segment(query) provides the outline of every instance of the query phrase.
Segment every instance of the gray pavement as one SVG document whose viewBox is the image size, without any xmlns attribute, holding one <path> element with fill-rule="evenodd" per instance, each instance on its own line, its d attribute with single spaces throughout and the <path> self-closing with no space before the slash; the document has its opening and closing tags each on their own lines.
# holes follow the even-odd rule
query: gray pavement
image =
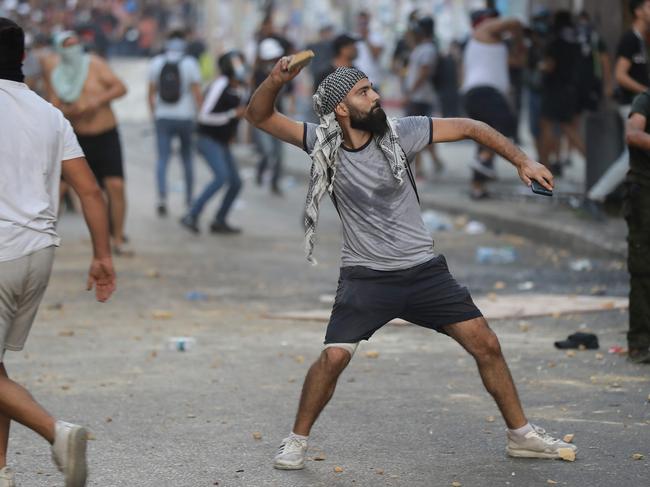
<svg viewBox="0 0 650 487">
<path fill-rule="evenodd" d="M 92 486 L 110 487 L 405 486 L 523 486 L 612 486 L 647 487 L 650 476 L 650 368 L 628 364 L 622 356 L 607 353 L 609 346 L 624 345 L 628 313 L 608 310 L 491 322 L 500 339 L 529 417 L 557 436 L 572 432 L 580 449 L 577 462 L 514 460 L 505 455 L 504 425 L 493 402 L 483 389 L 471 358 L 448 338 L 414 326 L 386 326 L 362 347 L 341 379 L 336 394 L 313 430 L 306 470 L 298 472 L 275 472 L 270 463 L 280 440 L 289 432 L 304 375 L 322 347 L 324 323 L 265 319 L 268 312 L 326 309 L 325 298 L 336 290 L 341 230 L 330 203 L 324 203 L 316 252 L 320 265 L 312 268 L 304 261 L 300 221 L 306 188 L 302 178 L 287 181 L 285 198 L 273 198 L 249 178 L 231 221 L 245 230 L 237 237 L 194 236 L 182 230 L 177 222 L 183 211 L 180 162 L 170 167 L 171 214 L 166 220 L 155 217 L 153 136 L 138 104 L 132 104 L 132 116 L 120 129 L 125 143 L 130 207 L 127 231 L 138 254 L 133 259 L 117 259 L 118 291 L 110 302 L 100 306 L 83 288 L 90 255 L 88 237 L 79 214 L 64 214 L 59 227 L 64 241 L 58 252 L 52 280 L 25 351 L 7 354 L 6 368 L 58 417 L 87 425 L 95 435 L 89 449 Z M 561 248 L 502 231 L 470 235 L 455 229 L 434 234 L 437 251 L 446 254 L 453 274 L 476 295 L 519 293 L 522 303 L 529 292 L 625 296 L 629 289 L 623 259 L 614 254 L 585 254 L 576 247 Z M 20 486 L 62 486 L 45 443 L 21 425 L 12 426 L 9 462 L 17 471 Z M 584 326 L 598 334 L 602 350 L 567 354 L 553 348 L 553 342 Z M 513 246 L 518 260 L 508 265 L 477 264 L 473 257 L 478 246 Z M 168 349 L 169 337 L 192 336 L 197 345 L 186 353 Z M 307 170 L 309 160 L 293 148 L 289 160 L 298 171 Z M 592 270 L 571 272 L 571 263 L 588 255 Z M 236 150 L 245 168 L 255 160 L 247 146 Z M 199 186 L 209 179 L 203 161 L 196 160 Z M 189 290 L 206 294 L 204 302 L 185 299 Z M 201 223 L 205 229 L 217 202 L 211 203 Z M 534 291 L 517 291 L 518 284 L 534 282 Z M 457 155 L 471 154 L 471 147 L 460 146 Z M 559 209 L 548 207 L 549 220 Z M 444 152 L 450 169 L 455 162 Z"/>
</svg>

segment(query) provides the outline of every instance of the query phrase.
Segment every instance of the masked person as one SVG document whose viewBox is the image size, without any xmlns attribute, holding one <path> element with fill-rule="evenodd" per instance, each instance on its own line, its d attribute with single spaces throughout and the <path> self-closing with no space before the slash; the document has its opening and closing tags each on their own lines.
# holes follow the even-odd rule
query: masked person
<svg viewBox="0 0 650 487">
<path fill-rule="evenodd" d="M 484 383 L 499 407 L 508 428 L 508 453 L 514 457 L 558 458 L 558 448 L 576 448 L 546 434 L 544 430 L 530 424 L 525 416 L 497 338 L 473 302 L 467 289 L 456 282 L 450 273 L 444 256 L 435 254 L 431 237 L 423 222 L 410 166 L 416 154 L 429 144 L 470 138 L 500 154 L 515 166 L 523 182 L 530 185 L 533 179 L 550 189 L 553 177 L 547 169 L 531 159 L 504 137 L 486 124 L 468 119 L 440 119 L 425 117 L 388 118 L 380 105 L 380 99 L 365 74 L 356 68 L 339 68 L 322 82 L 313 98 L 315 110 L 320 119 L 320 125 L 296 122 L 274 110 L 275 98 L 286 82 L 294 78 L 299 70 L 288 71 L 290 58 L 282 58 L 253 95 L 247 110 L 247 119 L 256 126 L 306 151 L 312 159 L 311 177 L 306 204 L 306 250 L 308 259 L 312 261 L 320 201 L 326 194 L 330 195 L 342 221 L 343 241 L 339 286 L 325 338 L 324 350 L 310 369 L 305 380 L 295 423 L 291 434 L 283 441 L 275 458 L 274 467 L 280 469 L 300 469 L 304 467 L 308 436 L 315 421 L 332 396 L 339 376 L 351 359 L 360 341 L 369 339 L 375 331 L 394 318 L 400 317 L 412 323 L 444 333 L 457 341 L 475 358 Z"/>
<path fill-rule="evenodd" d="M 46 76 L 48 88 L 48 95 L 53 104 L 61 110 L 72 125 L 91 169 L 108 198 L 110 222 L 114 254 L 127 256 L 132 255 L 133 251 L 127 245 L 124 235 L 126 212 L 125 184 L 121 145 L 115 116 L 110 105 L 112 101 L 125 95 L 127 90 L 125 86 L 101 57 L 85 53 L 79 39 L 75 33 L 68 31 L 57 35 L 54 40 L 55 49 L 57 56 L 46 61 Z"/>
<path fill-rule="evenodd" d="M 183 226 L 194 233 L 199 233 L 198 221 L 205 206 L 212 197 L 225 185 L 228 189 L 210 227 L 210 232 L 217 234 L 240 234 L 240 229 L 230 226 L 227 221 L 230 210 L 242 187 L 238 164 L 231 151 L 230 145 L 236 135 L 238 125 L 245 112 L 245 83 L 247 72 L 242 55 L 238 52 L 232 51 L 220 57 L 217 64 L 221 74 L 209 87 L 198 116 L 198 151 L 205 159 L 214 176 L 213 180 L 205 188 L 201 194 L 191 206 L 188 213 L 180 220 Z"/>
<path fill-rule="evenodd" d="M 16 487 L 14 475 L 7 463 L 7 449 L 11 421 L 17 421 L 40 435 L 52 445 L 53 460 L 64 475 L 66 487 L 84 487 L 87 475 L 86 456 L 87 431 L 81 426 L 57 420 L 37 403 L 27 390 L 9 378 L 4 363 L 6 350 L 18 351 L 23 349 L 49 281 L 55 250 L 61 242 L 56 230 L 59 201 L 59 183 L 62 175 L 79 195 L 93 245 L 93 255 L 88 278 L 88 290 L 95 286 L 97 301 L 107 301 L 116 286 L 110 249 L 107 212 L 102 193 L 86 161 L 70 124 L 61 113 L 26 86 L 21 66 L 24 55 L 24 31 L 10 19 L 0 18 L 0 105 L 2 112 L 0 119 L 0 168 L 0 487 Z"/>
<path fill-rule="evenodd" d="M 171 154 L 173 139 L 178 138 L 180 142 L 180 148 L 185 184 L 185 203 L 189 209 L 193 196 L 193 136 L 197 111 L 202 102 L 201 83 L 201 70 L 195 58 L 186 54 L 187 44 L 185 38 L 185 31 L 179 27 L 174 27 L 169 34 L 164 53 L 153 58 L 150 64 L 149 73 L 148 104 L 155 123 L 157 150 L 156 178 L 158 189 L 157 214 L 162 217 L 167 216 L 167 169 Z"/>
</svg>

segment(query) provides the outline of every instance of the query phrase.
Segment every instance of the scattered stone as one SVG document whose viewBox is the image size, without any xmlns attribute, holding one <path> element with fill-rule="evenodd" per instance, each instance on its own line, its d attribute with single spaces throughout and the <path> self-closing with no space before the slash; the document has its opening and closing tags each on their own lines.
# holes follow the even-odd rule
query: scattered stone
<svg viewBox="0 0 650 487">
<path fill-rule="evenodd" d="M 379 352 L 377 351 L 367 351 L 363 354 L 366 358 L 375 359 L 379 357 Z"/>
<path fill-rule="evenodd" d="M 604 355 L 601 353 L 597 353 L 596 352 L 595 357 L 598 360 L 602 360 L 604 359 Z"/>
<path fill-rule="evenodd" d="M 518 325 L 521 332 L 527 332 L 530 330 L 530 326 L 528 322 L 524 321 L 520 321 Z"/>
<path fill-rule="evenodd" d="M 550 479 L 548 479 L 547 481 L 547 485 L 548 484 L 554 485 L 558 483 L 557 481 Z"/>
<path fill-rule="evenodd" d="M 259 432 L 253 432 L 253 434 L 252 435 L 255 440 L 262 440 L 262 434 Z"/>
<path fill-rule="evenodd" d="M 63 385 L 62 384 L 61 389 L 65 391 L 69 390 L 71 386 L 66 384 L 67 385 Z"/>
<path fill-rule="evenodd" d="M 486 416 L 486 421 L 490 423 L 492 423 L 496 421 L 496 420 L 495 416 L 488 416 L 487 418 Z"/>
<path fill-rule="evenodd" d="M 107 417 L 105 420 L 106 423 L 110 423 L 114 420 L 110 417 Z"/>
<path fill-rule="evenodd" d="M 457 481 L 453 481 L 451 484 L 452 487 L 461 487 L 462 485 L 461 483 Z"/>
<path fill-rule="evenodd" d="M 635 460 L 642 460 L 644 457 L 644 455 L 639 453 L 635 453 L 632 455 L 632 459 Z"/>
<path fill-rule="evenodd" d="M 74 336 L 75 332 L 72 330 L 63 330 L 65 331 L 60 331 L 58 334 L 58 336 L 65 337 L 70 337 Z"/>
<path fill-rule="evenodd" d="M 300 355 L 296 355 L 298 356 L 294 356 L 294 361 L 299 364 L 303 364 L 305 360 L 304 356 Z"/>
<path fill-rule="evenodd" d="M 502 281 L 498 281 L 494 283 L 494 289 L 498 290 L 505 289 L 506 287 L 506 283 Z"/>
<path fill-rule="evenodd" d="M 312 459 L 315 461 L 324 461 L 326 460 L 326 456 L 323 454 L 318 454 Z"/>
<path fill-rule="evenodd" d="M 343 468 L 339 466 L 335 466 L 334 468 L 334 472 L 338 473 L 342 473 L 344 470 Z"/>
<path fill-rule="evenodd" d="M 569 350 L 566 352 L 566 356 L 569 357 L 575 357 L 575 351 L 573 350 Z"/>
<path fill-rule="evenodd" d="M 149 278 L 160 278 L 161 274 L 160 273 L 157 269 L 150 269 L 146 271 L 145 275 Z"/>
<path fill-rule="evenodd" d="M 62 310 L 63 308 L 63 303 L 59 302 L 55 303 L 53 303 L 47 306 L 46 310 L 53 311 Z"/>
<path fill-rule="evenodd" d="M 573 440 L 575 435 L 573 434 L 567 434 L 563 437 L 563 441 L 567 443 L 572 443 Z"/>
<path fill-rule="evenodd" d="M 376 471 L 375 471 L 377 475 L 384 475 L 384 470 L 382 469 L 376 469 Z"/>
<path fill-rule="evenodd" d="M 189 413 L 191 414 L 187 414 L 186 416 L 188 419 L 192 419 L 196 418 L 196 415 Z"/>
<path fill-rule="evenodd" d="M 558 451 L 559 456 L 562 460 L 567 461 L 573 462 L 576 459 L 575 450 L 570 448 L 559 448 Z"/>
<path fill-rule="evenodd" d="M 155 319 L 164 320 L 173 318 L 173 313 L 169 311 L 165 310 L 154 310 L 152 313 L 152 318 Z"/>
</svg>

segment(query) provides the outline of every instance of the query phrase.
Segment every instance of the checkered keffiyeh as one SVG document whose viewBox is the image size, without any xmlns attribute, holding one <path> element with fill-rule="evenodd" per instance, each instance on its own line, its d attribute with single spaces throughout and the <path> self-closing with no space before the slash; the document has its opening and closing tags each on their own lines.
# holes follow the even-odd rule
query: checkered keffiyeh
<svg viewBox="0 0 650 487">
<path fill-rule="evenodd" d="M 305 248 L 308 261 L 314 265 L 317 263 L 313 256 L 320 201 L 327 191 L 332 196 L 338 156 L 338 151 L 343 141 L 342 130 L 335 117 L 334 109 L 345 97 L 357 82 L 368 77 L 364 73 L 355 68 L 339 67 L 322 81 L 313 97 L 313 109 L 320 118 L 320 123 L 316 131 L 316 140 L 315 145 L 310 155 L 312 162 L 310 174 L 310 180 L 305 209 Z M 394 120 L 388 119 L 389 128 L 383 136 L 375 137 L 375 141 L 389 162 L 393 175 L 401 184 L 403 180 L 403 174 L 406 169 L 406 155 L 400 146 L 395 128 Z"/>
</svg>

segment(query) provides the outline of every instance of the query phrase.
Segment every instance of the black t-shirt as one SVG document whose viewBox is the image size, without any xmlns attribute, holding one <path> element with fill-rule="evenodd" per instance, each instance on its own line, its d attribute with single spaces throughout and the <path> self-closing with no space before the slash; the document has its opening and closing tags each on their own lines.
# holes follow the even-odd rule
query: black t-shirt
<svg viewBox="0 0 650 487">
<path fill-rule="evenodd" d="M 623 35 L 619 43 L 617 53 L 617 57 L 623 57 L 627 59 L 632 63 L 628 73 L 631 78 L 645 86 L 650 86 L 650 78 L 648 73 L 647 58 L 647 51 L 645 43 L 640 36 L 636 34 L 632 29 Z M 637 94 L 620 86 L 620 102 L 624 104 L 630 104 Z"/>
<path fill-rule="evenodd" d="M 650 189 L 650 152 L 637 147 L 629 146 L 630 169 L 627 175 L 626 182 L 639 184 Z M 650 134 L 650 106 L 650 91 L 646 91 L 633 99 L 630 116 L 637 113 L 646 117 L 646 123 L 645 132 Z"/>
<path fill-rule="evenodd" d="M 543 80 L 543 89 L 546 91 L 555 91 L 560 90 L 575 89 L 578 83 L 577 74 L 577 65 L 579 58 L 579 47 L 576 42 L 557 36 L 546 46 L 545 57 L 552 59 L 554 63 L 554 70 L 545 74 Z"/>
</svg>

